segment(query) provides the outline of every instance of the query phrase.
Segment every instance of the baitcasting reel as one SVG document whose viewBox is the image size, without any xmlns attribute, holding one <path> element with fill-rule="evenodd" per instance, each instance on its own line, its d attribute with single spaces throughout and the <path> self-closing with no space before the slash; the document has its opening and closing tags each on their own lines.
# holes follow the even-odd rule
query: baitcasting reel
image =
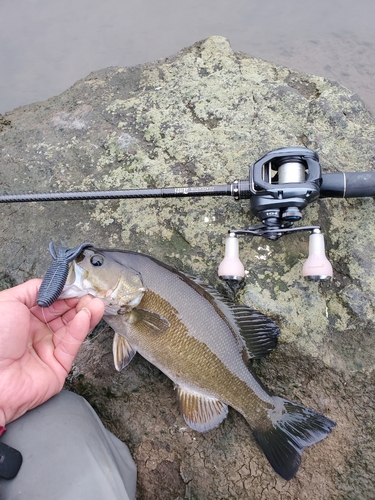
<svg viewBox="0 0 375 500">
<path fill-rule="evenodd" d="M 293 224 L 302 218 L 302 210 L 310 203 L 318 199 L 321 194 L 322 175 L 318 155 L 309 149 L 298 147 L 290 147 L 271 151 L 250 167 L 249 174 L 249 182 L 241 181 L 233 183 L 235 199 L 249 197 L 251 212 L 261 221 L 262 225 L 250 227 L 244 230 L 230 230 L 226 243 L 225 256 L 219 267 L 218 274 L 222 279 L 227 280 L 241 281 L 244 277 L 244 268 L 239 258 L 238 242 L 237 235 L 261 236 L 271 240 L 275 240 L 286 234 L 299 231 L 311 231 L 309 257 L 303 268 L 303 276 L 314 281 L 331 279 L 332 275 L 332 267 L 325 255 L 324 239 L 319 226 L 302 226 L 293 228 Z M 244 196 L 244 191 L 249 192 L 249 196 Z"/>
</svg>

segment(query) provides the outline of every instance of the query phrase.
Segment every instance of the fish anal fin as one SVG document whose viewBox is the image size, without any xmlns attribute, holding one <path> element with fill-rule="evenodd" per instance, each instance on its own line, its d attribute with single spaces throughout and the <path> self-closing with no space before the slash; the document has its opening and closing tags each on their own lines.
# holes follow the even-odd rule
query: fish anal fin
<svg viewBox="0 0 375 500">
<path fill-rule="evenodd" d="M 275 403 L 275 408 L 269 411 L 270 425 L 268 429 L 252 429 L 256 439 L 274 470 L 282 477 L 286 480 L 292 479 L 296 474 L 301 462 L 302 451 L 306 447 L 314 444 L 325 438 L 329 434 L 336 424 L 326 417 L 312 410 L 295 403 L 278 397 L 274 397 Z"/>
<path fill-rule="evenodd" d="M 115 367 L 119 372 L 129 364 L 136 353 L 136 350 L 132 348 L 126 338 L 119 334 L 115 333 L 113 341 L 113 354 Z"/>
<path fill-rule="evenodd" d="M 157 313 L 152 311 L 140 308 L 134 308 L 129 314 L 127 318 L 127 322 L 131 325 L 131 328 L 135 329 L 141 333 L 150 335 L 161 334 L 167 330 L 170 326 L 169 321 L 165 318 Z"/>
<path fill-rule="evenodd" d="M 178 399 L 181 412 L 185 421 L 190 428 L 199 432 L 205 432 L 210 430 L 219 425 L 226 417 L 228 413 L 228 406 L 217 399 L 213 397 L 210 397 L 178 387 L 177 392 Z"/>
<path fill-rule="evenodd" d="M 233 306 L 233 312 L 235 320 L 240 330 L 241 335 L 245 343 L 248 350 L 249 358 L 256 359 L 262 358 L 269 354 L 277 345 L 278 338 L 280 333 L 279 327 L 268 317 L 262 313 L 249 307 L 240 305 L 241 306 Z"/>
</svg>

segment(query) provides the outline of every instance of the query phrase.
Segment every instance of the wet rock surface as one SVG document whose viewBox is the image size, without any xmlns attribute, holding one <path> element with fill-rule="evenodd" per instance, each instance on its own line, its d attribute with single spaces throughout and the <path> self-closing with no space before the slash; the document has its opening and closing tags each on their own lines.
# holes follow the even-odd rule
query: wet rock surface
<svg viewBox="0 0 375 500">
<path fill-rule="evenodd" d="M 305 209 L 303 223 L 322 226 L 335 276 L 331 283 L 306 283 L 299 277 L 308 248 L 307 234 L 295 234 L 274 242 L 259 239 L 241 240 L 242 259 L 247 273 L 246 283 L 236 299 L 273 317 L 281 327 L 280 345 L 268 358 L 254 363 L 254 369 L 269 390 L 322 412 L 338 424 L 328 438 L 305 451 L 297 477 L 287 483 L 275 474 L 256 444 L 244 419 L 232 409 L 220 427 L 201 435 L 188 428 L 179 414 L 172 382 L 138 355 L 127 368 L 118 374 L 113 367 L 111 345 L 113 332 L 102 323 L 83 345 L 66 386 L 87 398 L 109 429 L 127 443 L 138 465 L 138 499 L 308 499 L 369 499 L 375 497 L 374 357 L 375 353 L 374 302 L 375 209 L 373 199 L 321 200 Z M 290 145 L 305 146 L 318 152 L 324 172 L 374 170 L 375 121 L 358 96 L 334 82 L 315 76 L 302 74 L 232 51 L 227 39 L 214 36 L 164 60 L 131 68 L 109 68 L 93 73 L 57 97 L 9 112 L 0 119 L 0 188 L 3 193 L 14 193 L 225 184 L 248 176 L 248 166 L 269 150 Z M 216 276 L 217 263 L 221 260 L 224 237 L 229 227 L 242 228 L 258 223 L 249 213 L 248 203 L 222 198 L 54 202 L 1 205 L 0 240 L 2 255 L 1 288 L 44 274 L 50 262 L 49 241 L 73 247 L 87 240 L 97 246 L 141 251 L 222 288 Z"/>
</svg>

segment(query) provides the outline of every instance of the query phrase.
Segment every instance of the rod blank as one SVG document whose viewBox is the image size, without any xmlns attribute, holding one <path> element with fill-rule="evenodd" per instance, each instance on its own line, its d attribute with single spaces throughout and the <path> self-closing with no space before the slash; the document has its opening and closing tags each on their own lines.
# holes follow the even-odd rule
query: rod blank
<svg viewBox="0 0 375 500">
<path fill-rule="evenodd" d="M 190 197 L 219 196 L 224 196 L 231 195 L 231 185 L 220 185 L 216 186 L 208 186 L 165 188 L 157 189 L 133 189 L 114 191 L 101 191 L 46 193 L 17 194 L 9 195 L 0 195 L 0 203 L 33 202 L 63 201 L 82 200 L 119 199 L 144 198 Z"/>
<path fill-rule="evenodd" d="M 231 184 L 210 186 L 177 187 L 154 189 L 132 189 L 113 191 L 89 191 L 21 194 L 8 194 L 0 195 L 0 203 L 34 202 L 89 200 L 122 199 L 199 197 L 220 196 L 232 196 L 236 199 L 248 199 L 252 196 L 249 180 L 238 180 Z M 368 197 L 375 196 L 375 172 L 336 172 L 322 175 L 322 180 L 320 191 L 320 198 L 335 197 L 347 198 L 352 197 Z M 263 195 L 260 190 L 259 195 Z"/>
</svg>

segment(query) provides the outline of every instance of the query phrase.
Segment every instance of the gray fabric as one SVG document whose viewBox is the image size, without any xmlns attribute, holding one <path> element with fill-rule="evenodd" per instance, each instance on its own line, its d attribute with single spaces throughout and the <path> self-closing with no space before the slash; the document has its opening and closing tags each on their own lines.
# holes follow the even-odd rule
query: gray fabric
<svg viewBox="0 0 375 500">
<path fill-rule="evenodd" d="M 136 478 L 136 467 L 127 447 L 105 428 L 89 404 L 81 397 L 66 391 L 62 392 L 42 405 L 28 412 L 17 420 L 7 425 L 7 431 L 2 438 L 3 442 L 19 450 L 23 456 L 23 463 L 17 477 L 12 480 L 0 480 L 0 500 L 24 499 L 31 500 L 131 500 L 135 498 Z"/>
</svg>

